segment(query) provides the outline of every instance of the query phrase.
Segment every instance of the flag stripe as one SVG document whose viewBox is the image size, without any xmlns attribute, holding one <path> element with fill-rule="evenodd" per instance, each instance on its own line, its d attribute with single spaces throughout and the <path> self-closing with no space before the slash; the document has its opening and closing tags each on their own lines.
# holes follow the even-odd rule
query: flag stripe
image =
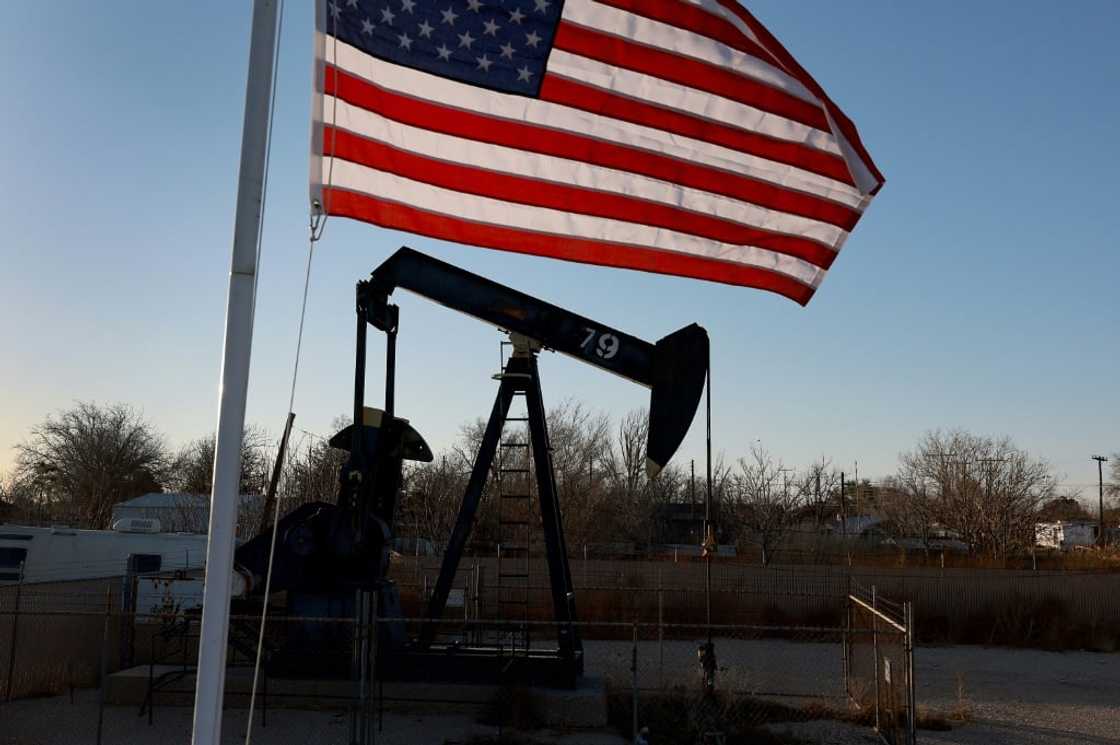
<svg viewBox="0 0 1120 745">
<path fill-rule="evenodd" d="M 737 101 L 823 131 L 829 131 L 827 119 L 819 104 L 811 103 L 717 65 L 631 42 L 625 38 L 564 21 L 558 28 L 555 39 L 555 48 L 588 57 L 605 63 L 651 75 Z"/>
<path fill-rule="evenodd" d="M 755 226 L 772 233 L 803 238 L 834 249 L 847 234 L 833 225 L 759 207 L 746 202 L 625 171 L 468 139 L 410 126 L 328 96 L 326 100 L 336 127 L 372 139 L 439 160 L 501 171 L 535 179 L 579 186 L 585 189 L 620 194 L 714 216 L 730 222 Z"/>
<path fill-rule="evenodd" d="M 782 67 L 772 54 L 761 59 L 723 44 L 713 42 L 710 38 L 591 0 L 566 0 L 562 20 L 587 29 L 597 30 L 633 41 L 635 45 L 670 52 L 683 59 L 700 61 L 732 73 L 743 79 L 761 84 L 818 107 L 819 99 L 795 77 Z M 664 0 L 664 4 L 674 4 L 680 0 Z"/>
<path fill-rule="evenodd" d="M 651 152 L 701 166 L 712 166 L 722 174 L 730 173 L 751 178 L 780 191 L 798 191 L 852 208 L 857 214 L 864 205 L 864 195 L 857 189 L 844 183 L 739 151 L 692 139 L 680 134 L 626 122 L 537 99 L 519 96 L 480 95 L 477 87 L 407 68 L 377 59 L 341 42 L 337 46 L 337 66 L 382 89 L 404 93 L 408 97 L 432 101 L 453 109 L 471 111 L 501 120 L 497 122 L 491 121 L 490 126 L 508 126 L 505 121 L 535 125 L 551 131 L 564 131 L 584 138 L 621 144 L 631 152 Z M 328 74 L 326 83 L 331 83 L 332 75 Z"/>
<path fill-rule="evenodd" d="M 683 29 L 719 42 L 758 59 L 762 64 L 771 65 L 772 58 L 765 49 L 750 38 L 746 37 L 732 22 L 685 2 L 670 0 L 663 2 L 649 2 L 645 0 L 596 0 L 598 3 L 611 6 L 635 15 L 642 16 L 669 26 Z"/>
<path fill-rule="evenodd" d="M 323 196 L 330 205 L 331 214 L 444 240 L 578 262 L 682 276 L 771 291 L 806 306 L 816 290 L 786 275 L 758 267 L 603 241 L 590 240 L 477 222 L 337 188 L 325 188 Z"/>
<path fill-rule="evenodd" d="M 682 2 L 648 2 L 644 0 L 595 0 L 601 4 L 611 6 L 635 15 L 642 16 L 669 26 L 683 29 L 719 42 L 752 56 L 767 64 L 771 59 L 764 48 L 745 36 L 730 23 L 703 10 Z"/>
<path fill-rule="evenodd" d="M 744 8 L 735 0 L 714 0 L 744 22 L 758 41 L 771 51 L 775 58 L 810 91 L 820 100 L 838 126 L 844 138 L 856 152 L 864 166 L 873 176 L 878 183 L 869 193 L 876 193 L 884 181 L 884 177 L 875 165 L 859 136 L 854 124 L 831 99 L 819 84 L 796 60 L 775 37 Z"/>
<path fill-rule="evenodd" d="M 547 233 L 648 248 L 706 258 L 750 264 L 783 274 L 806 285 L 816 286 L 825 271 L 800 259 L 751 245 L 733 245 L 652 226 L 519 204 L 455 191 L 336 158 L 325 158 L 323 167 L 330 169 L 333 187 L 369 194 L 391 194 L 395 200 L 422 209 L 452 216 L 469 215 L 473 221 Z"/>
<path fill-rule="evenodd" d="M 744 177 L 733 171 L 716 169 L 692 162 L 602 140 L 504 118 L 483 115 L 406 96 L 328 66 L 324 78 L 325 93 L 365 109 L 378 111 L 392 119 L 424 128 L 468 138 L 634 172 L 729 196 L 761 206 L 829 223 L 849 231 L 859 219 L 859 211 L 835 202 Z M 507 97 L 518 102 L 526 99 Z"/>
<path fill-rule="evenodd" d="M 781 235 L 740 224 L 639 199 L 535 179 L 527 178 L 417 155 L 383 143 L 327 127 L 324 132 L 324 155 L 333 155 L 354 163 L 455 191 L 501 200 L 658 227 L 731 244 L 745 244 L 793 256 L 827 269 L 836 256 L 832 250 L 815 242 L 791 236 Z"/>
<path fill-rule="evenodd" d="M 542 83 L 540 97 L 544 100 L 608 116 L 617 119 L 681 134 L 696 139 L 734 149 L 783 164 L 794 166 L 854 186 L 846 162 L 840 157 L 710 120 L 616 95 L 583 83 L 566 78 L 551 72 Z"/>
<path fill-rule="evenodd" d="M 606 64 L 589 58 L 554 49 L 549 59 L 548 73 L 578 80 L 613 92 L 624 98 L 639 99 L 651 104 L 690 113 L 721 124 L 838 156 L 842 153 L 832 134 L 738 102 L 656 77 Z"/>
</svg>

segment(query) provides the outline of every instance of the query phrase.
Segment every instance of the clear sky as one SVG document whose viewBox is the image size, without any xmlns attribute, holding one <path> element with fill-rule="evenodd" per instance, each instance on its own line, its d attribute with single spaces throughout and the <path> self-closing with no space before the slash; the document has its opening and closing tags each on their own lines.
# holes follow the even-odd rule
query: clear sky
<svg viewBox="0 0 1120 745">
<path fill-rule="evenodd" d="M 750 6 L 854 120 L 888 181 L 808 308 L 760 291 L 525 257 L 431 241 L 341 220 L 330 221 L 316 253 L 296 409 L 298 426 L 320 433 L 350 405 L 354 283 L 403 242 L 650 340 L 697 320 L 713 337 L 714 446 L 735 456 L 757 439 L 791 464 L 824 455 L 872 477 L 884 475 L 927 428 L 962 427 L 978 433 L 1012 435 L 1020 445 L 1050 460 L 1065 483 L 1095 482 L 1091 453 L 1120 451 L 1120 302 L 1117 297 L 1120 214 L 1120 57 L 1116 50 L 1120 4 L 1110 0 L 918 3 L 753 0 Z M 180 3 L 60 0 L 0 3 L 0 221 L 0 471 L 12 466 L 14 446 L 34 423 L 79 399 L 137 405 L 176 444 L 213 431 L 244 95 L 250 3 L 217 0 Z M 289 0 L 285 20 L 248 417 L 278 433 L 286 411 L 306 250 L 308 121 L 311 65 L 311 3 Z M 402 296 L 398 407 L 437 448 L 450 443 L 463 422 L 489 412 L 500 337 L 493 329 L 412 297 Z M 542 361 L 545 395 L 553 403 L 572 396 L 616 416 L 646 403 L 644 389 L 551 354 Z M 703 423 L 698 419 L 679 459 L 702 456 Z"/>
</svg>

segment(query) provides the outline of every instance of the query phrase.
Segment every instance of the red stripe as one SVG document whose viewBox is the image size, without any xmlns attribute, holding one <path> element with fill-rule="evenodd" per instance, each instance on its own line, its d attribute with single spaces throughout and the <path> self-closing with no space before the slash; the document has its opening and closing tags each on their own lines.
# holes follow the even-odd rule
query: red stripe
<svg viewBox="0 0 1120 745">
<path fill-rule="evenodd" d="M 602 89 L 550 73 L 543 80 L 539 95 L 542 99 L 641 125 L 655 128 L 726 147 L 812 172 L 854 186 L 847 164 L 841 157 L 797 143 L 777 139 L 707 119 L 629 98 L 620 97 Z"/>
<path fill-rule="evenodd" d="M 859 219 L 859 212 L 841 204 L 723 171 L 632 147 L 507 119 L 499 119 L 402 95 L 329 66 L 324 77 L 324 92 L 352 104 L 406 124 L 465 138 L 564 158 L 639 174 L 730 197 L 771 209 L 825 222 L 850 231 Z"/>
<path fill-rule="evenodd" d="M 393 229 L 406 231 L 449 241 L 557 259 L 695 278 L 771 291 L 806 305 L 814 293 L 813 289 L 787 276 L 756 267 L 659 250 L 522 230 L 463 220 L 348 191 L 324 188 L 323 201 L 331 215 L 349 217 Z"/>
<path fill-rule="evenodd" d="M 796 60 L 775 37 L 736 0 L 716 0 L 723 6 L 734 13 L 745 22 L 766 49 L 778 59 L 789 74 L 797 78 L 802 84 L 822 101 L 847 140 L 856 151 L 863 162 L 879 183 L 871 192 L 876 193 L 885 181 L 862 142 L 854 124 L 827 95 L 819 84 Z"/>
<path fill-rule="evenodd" d="M 342 130 L 324 126 L 324 155 L 334 155 L 345 160 L 451 190 L 516 203 L 664 228 L 734 245 L 749 245 L 796 257 L 827 269 L 837 255 L 830 248 L 806 239 L 762 230 L 737 223 L 644 200 L 444 161 L 416 154 Z"/>
<path fill-rule="evenodd" d="M 595 0 L 600 4 L 612 6 L 635 15 L 641 16 L 692 32 L 712 39 L 750 55 L 769 65 L 773 65 L 773 59 L 766 49 L 747 37 L 731 23 L 699 7 L 675 0 L 666 0 L 662 2 L 649 2 L 649 0 Z"/>
<path fill-rule="evenodd" d="M 622 37 L 594 30 L 563 21 L 558 26 L 553 47 L 608 64 L 657 77 L 737 101 L 826 132 L 830 131 L 824 112 L 819 104 L 805 101 L 778 89 L 739 74 L 728 68 L 652 47 L 634 43 Z"/>
</svg>

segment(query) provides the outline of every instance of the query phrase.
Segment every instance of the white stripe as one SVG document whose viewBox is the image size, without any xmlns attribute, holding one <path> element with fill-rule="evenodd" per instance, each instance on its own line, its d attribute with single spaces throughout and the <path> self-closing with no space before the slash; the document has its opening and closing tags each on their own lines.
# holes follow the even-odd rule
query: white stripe
<svg viewBox="0 0 1120 745">
<path fill-rule="evenodd" d="M 818 98 L 799 81 L 781 69 L 709 37 L 589 0 L 566 0 L 561 19 L 595 30 L 624 37 L 633 41 L 713 64 L 783 91 L 810 103 L 819 104 Z"/>
<path fill-rule="evenodd" d="M 632 173 L 553 156 L 534 153 L 504 146 L 485 143 L 403 124 L 326 95 L 327 107 L 337 104 L 336 127 L 401 149 L 444 161 L 551 182 L 647 200 L 738 223 L 835 246 L 844 240 L 847 232 L 830 224 L 758 206 L 731 198 Z"/>
<path fill-rule="evenodd" d="M 628 123 L 541 100 L 492 92 L 470 85 L 380 60 L 340 41 L 328 46 L 327 55 L 339 68 L 391 90 L 413 97 L 498 118 L 503 118 L 617 143 L 743 175 L 784 188 L 818 196 L 855 209 L 864 203 L 858 189 L 822 176 L 730 149 L 648 127 Z"/>
<path fill-rule="evenodd" d="M 702 117 L 720 123 L 838 155 L 842 152 L 832 134 L 763 110 L 729 99 L 653 76 L 617 67 L 555 48 L 550 55 L 547 67 L 548 72 L 585 82 L 621 95 Z"/>
<path fill-rule="evenodd" d="M 522 205 L 450 190 L 398 176 L 340 159 L 333 159 L 333 186 L 403 203 L 419 209 L 471 221 L 557 235 L 650 248 L 754 266 L 786 275 L 814 289 L 818 285 L 826 272 L 803 260 L 752 246 L 731 245 L 686 234 L 618 220 L 581 215 L 552 209 Z"/>
</svg>

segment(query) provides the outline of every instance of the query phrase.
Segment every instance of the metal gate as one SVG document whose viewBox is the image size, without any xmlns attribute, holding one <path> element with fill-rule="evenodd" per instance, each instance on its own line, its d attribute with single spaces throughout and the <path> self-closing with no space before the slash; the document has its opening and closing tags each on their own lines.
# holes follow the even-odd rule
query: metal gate
<svg viewBox="0 0 1120 745">
<path fill-rule="evenodd" d="M 852 586 L 847 599 L 845 645 L 845 683 L 849 699 L 858 708 L 868 713 L 880 738 L 888 745 L 916 745 L 916 712 L 913 656 L 913 612 L 911 603 L 897 603 L 879 596 L 875 587 L 863 588 Z"/>
</svg>

